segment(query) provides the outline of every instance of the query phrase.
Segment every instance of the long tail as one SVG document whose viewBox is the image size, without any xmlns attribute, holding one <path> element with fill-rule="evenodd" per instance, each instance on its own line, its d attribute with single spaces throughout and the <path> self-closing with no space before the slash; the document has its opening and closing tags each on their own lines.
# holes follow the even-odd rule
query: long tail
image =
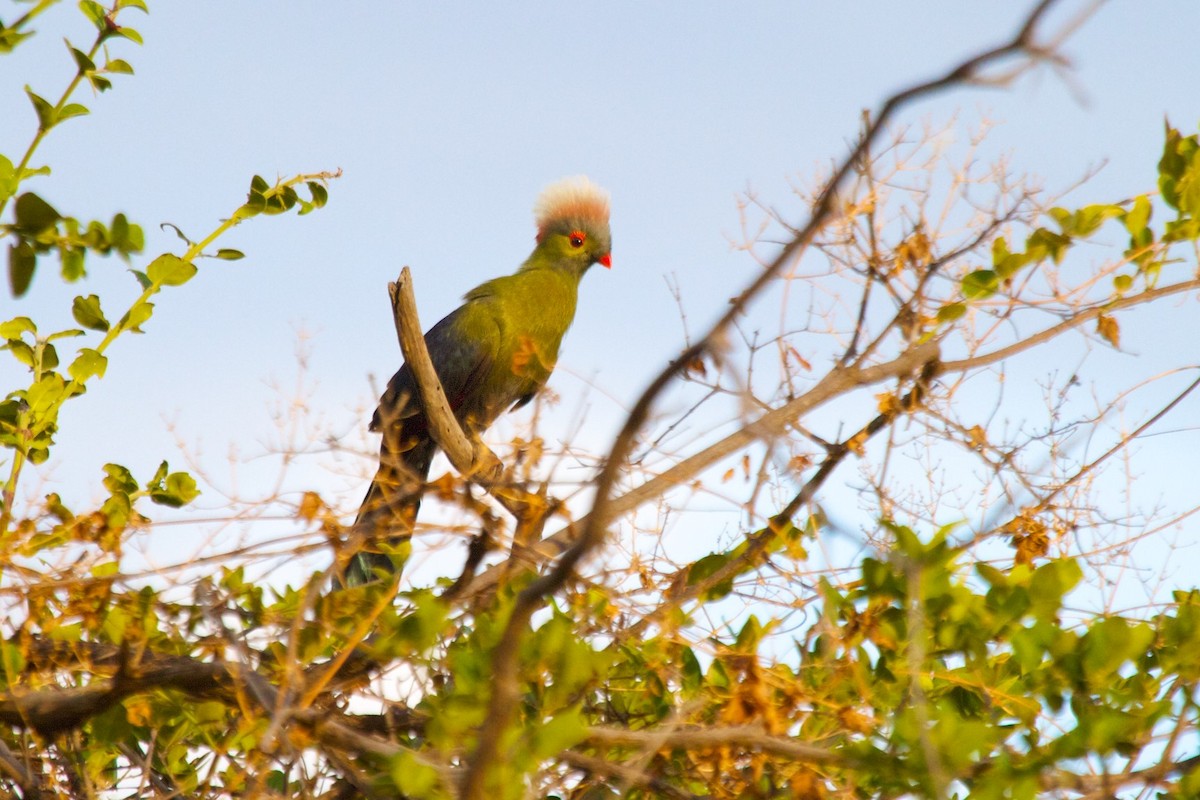
<svg viewBox="0 0 1200 800">
<path fill-rule="evenodd" d="M 436 446 L 431 438 L 425 437 L 401 452 L 392 452 L 385 437 L 381 451 L 379 468 L 360 507 L 353 529 L 354 538 L 363 542 L 362 549 L 351 558 L 346 570 L 344 581 L 346 586 L 358 586 L 386 575 L 399 575 L 410 552 L 410 542 L 425 483 Z"/>
</svg>

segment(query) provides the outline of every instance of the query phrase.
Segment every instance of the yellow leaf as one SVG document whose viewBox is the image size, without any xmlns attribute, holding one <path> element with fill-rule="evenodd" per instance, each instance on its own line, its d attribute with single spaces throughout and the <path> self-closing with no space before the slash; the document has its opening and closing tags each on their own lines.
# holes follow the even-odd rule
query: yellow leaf
<svg viewBox="0 0 1200 800">
<path fill-rule="evenodd" d="M 1026 508 L 1001 528 L 1002 532 L 1011 536 L 1011 546 L 1016 550 L 1015 563 L 1020 564 L 1032 564 L 1035 559 L 1047 555 L 1050 541 L 1047 525 L 1035 516 L 1036 508 Z"/>
<path fill-rule="evenodd" d="M 873 732 L 876 726 L 873 719 L 850 707 L 844 707 L 838 710 L 837 716 L 842 729 L 864 734 Z"/>
<path fill-rule="evenodd" d="M 148 700 L 144 699 L 128 700 L 124 703 L 127 719 L 130 724 L 136 726 L 149 726 L 153 717 L 153 710 Z"/>
<path fill-rule="evenodd" d="M 885 392 L 876 395 L 878 409 L 881 414 L 888 415 L 893 415 L 901 412 L 901 405 L 898 398 L 892 393 Z"/>
<path fill-rule="evenodd" d="M 923 231 L 918 229 L 897 247 L 895 253 L 895 262 L 897 270 L 903 270 L 912 265 L 920 266 L 928 262 L 931 252 L 930 241 Z"/>
<path fill-rule="evenodd" d="M 310 491 L 303 493 L 298 509 L 297 513 L 300 518 L 306 521 L 311 522 L 316 519 L 323 506 L 323 502 L 317 493 Z"/>
<path fill-rule="evenodd" d="M 865 445 L 867 438 L 867 433 L 864 429 L 846 441 L 846 446 L 849 450 L 857 455 L 861 456 L 865 455 Z"/>
<path fill-rule="evenodd" d="M 735 473 L 735 469 L 731 468 L 726 471 L 722 477 L 722 483 L 725 483 L 729 481 L 734 477 Z"/>
<path fill-rule="evenodd" d="M 1106 315 L 1099 315 L 1097 319 L 1097 331 L 1099 335 L 1107 341 L 1115 348 L 1119 348 L 1120 331 L 1118 323 L 1113 317 Z"/>
<path fill-rule="evenodd" d="M 980 425 L 976 425 L 967 430 L 968 442 L 972 448 L 979 450 L 984 448 L 987 444 L 986 432 Z"/>
</svg>

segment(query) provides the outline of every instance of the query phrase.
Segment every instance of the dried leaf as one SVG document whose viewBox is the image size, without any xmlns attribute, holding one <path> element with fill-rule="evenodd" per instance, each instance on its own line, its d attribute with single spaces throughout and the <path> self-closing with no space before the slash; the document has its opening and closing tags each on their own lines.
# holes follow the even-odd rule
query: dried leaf
<svg viewBox="0 0 1200 800">
<path fill-rule="evenodd" d="M 428 484 L 429 489 L 442 501 L 450 502 L 454 500 L 457 487 L 457 482 L 454 476 L 450 473 L 446 472 Z"/>
<path fill-rule="evenodd" d="M 845 442 L 847 449 L 859 456 L 865 455 L 865 444 L 869 435 L 865 430 L 856 434 Z"/>
<path fill-rule="evenodd" d="M 1001 528 L 1002 532 L 1011 536 L 1011 546 L 1016 550 L 1015 563 L 1020 564 L 1032 564 L 1035 558 L 1047 556 L 1050 539 L 1046 524 L 1035 515 L 1036 509 L 1026 508 Z"/>
<path fill-rule="evenodd" d="M 324 505 L 319 495 L 313 491 L 309 491 L 304 493 L 299 504 L 297 514 L 299 518 L 309 522 L 314 521 L 317 517 Z"/>
<path fill-rule="evenodd" d="M 796 362 L 800 368 L 806 371 L 812 371 L 812 364 L 807 360 L 792 346 L 788 344 L 785 354 Z"/>
<path fill-rule="evenodd" d="M 1099 315 L 1097 319 L 1097 331 L 1100 336 L 1107 341 L 1115 348 L 1119 349 L 1120 332 L 1118 323 L 1113 317 L 1106 315 Z"/>
<path fill-rule="evenodd" d="M 877 403 L 877 407 L 880 413 L 886 415 L 894 415 L 900 413 L 902 408 L 899 398 L 895 394 L 888 392 L 876 394 Z"/>
<path fill-rule="evenodd" d="M 918 229 L 906 239 L 897 246 L 895 253 L 895 264 L 898 271 L 904 270 L 911 266 L 922 266 L 929 261 L 931 253 L 931 244 L 928 238 L 922 230 Z"/>
<path fill-rule="evenodd" d="M 976 425 L 967 430 L 968 442 L 972 448 L 979 450 L 983 449 L 987 444 L 986 432 L 980 425 Z"/>
<path fill-rule="evenodd" d="M 813 456 L 806 454 L 792 456 L 788 463 L 788 468 L 796 472 L 802 472 L 810 468 L 813 462 Z"/>
<path fill-rule="evenodd" d="M 722 477 L 721 482 L 725 483 L 729 482 L 733 478 L 735 474 L 735 468 L 731 468 L 726 471 Z"/>
<path fill-rule="evenodd" d="M 842 728 L 842 729 L 864 734 L 871 733 L 875 730 L 876 726 L 875 721 L 870 717 L 850 707 L 844 707 L 838 710 L 837 716 Z"/>
</svg>

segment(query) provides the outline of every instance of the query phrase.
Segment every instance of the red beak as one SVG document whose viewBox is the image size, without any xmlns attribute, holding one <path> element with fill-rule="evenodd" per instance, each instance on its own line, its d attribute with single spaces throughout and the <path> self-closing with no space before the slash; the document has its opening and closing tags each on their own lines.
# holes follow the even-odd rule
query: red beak
<svg viewBox="0 0 1200 800">
<path fill-rule="evenodd" d="M 606 253 L 599 258 L 598 262 L 606 268 L 611 269 L 612 264 L 611 253 Z"/>
</svg>

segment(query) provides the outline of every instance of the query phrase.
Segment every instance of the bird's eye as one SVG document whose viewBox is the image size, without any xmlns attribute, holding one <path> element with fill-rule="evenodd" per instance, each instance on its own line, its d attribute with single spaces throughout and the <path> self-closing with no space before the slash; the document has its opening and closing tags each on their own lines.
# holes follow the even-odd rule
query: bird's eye
<svg viewBox="0 0 1200 800">
<path fill-rule="evenodd" d="M 572 247 L 577 248 L 582 247 L 586 239 L 586 234 L 581 231 L 573 231 L 570 235 L 569 239 Z"/>
</svg>

